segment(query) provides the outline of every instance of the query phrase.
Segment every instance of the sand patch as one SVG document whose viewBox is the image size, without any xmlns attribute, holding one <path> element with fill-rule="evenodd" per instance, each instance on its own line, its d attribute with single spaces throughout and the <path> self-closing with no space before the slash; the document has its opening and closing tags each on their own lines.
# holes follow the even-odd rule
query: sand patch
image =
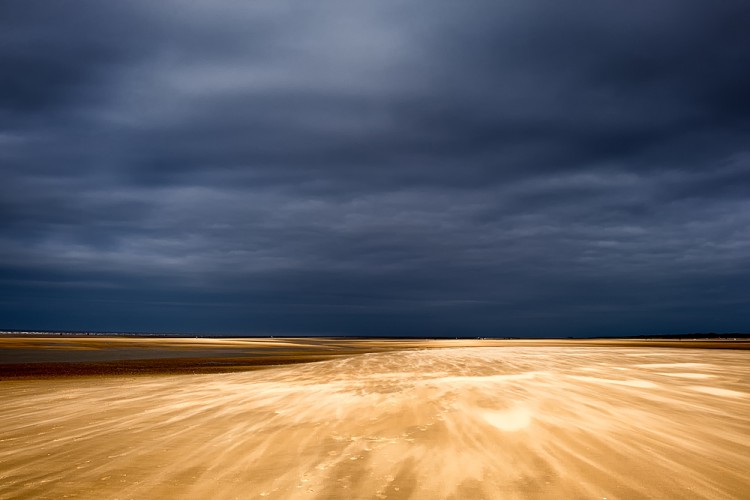
<svg viewBox="0 0 750 500">
<path fill-rule="evenodd" d="M 528 408 L 522 406 L 518 406 L 507 410 L 499 411 L 484 411 L 481 415 L 484 420 L 491 425 L 505 432 L 514 432 L 528 427 L 532 419 L 532 415 Z"/>
<path fill-rule="evenodd" d="M 731 398 L 743 398 L 747 396 L 747 394 L 742 392 L 726 389 L 716 387 L 704 386 L 691 386 L 690 389 L 698 392 L 715 396 Z"/>
<path fill-rule="evenodd" d="M 706 379 L 714 377 L 710 374 L 700 373 L 676 372 L 658 372 L 659 375 L 682 378 L 693 379 Z"/>
</svg>

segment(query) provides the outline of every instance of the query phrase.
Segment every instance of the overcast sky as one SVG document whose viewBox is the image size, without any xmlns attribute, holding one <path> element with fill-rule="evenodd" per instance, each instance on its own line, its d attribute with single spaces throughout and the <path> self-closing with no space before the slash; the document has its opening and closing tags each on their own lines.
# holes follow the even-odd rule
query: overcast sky
<svg viewBox="0 0 750 500">
<path fill-rule="evenodd" d="M 438 0 L 102 1 L 7 0 L 0 3 L 0 328 L 270 334 L 561 336 L 750 330 L 750 3 L 744 1 L 667 0 L 630 2 L 509 0 L 459 2 Z"/>
</svg>

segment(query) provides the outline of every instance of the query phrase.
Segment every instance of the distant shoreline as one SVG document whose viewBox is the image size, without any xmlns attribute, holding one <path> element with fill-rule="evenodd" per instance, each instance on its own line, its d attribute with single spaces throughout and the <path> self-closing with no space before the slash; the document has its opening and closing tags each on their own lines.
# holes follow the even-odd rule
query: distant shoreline
<svg viewBox="0 0 750 500">
<path fill-rule="evenodd" d="M 213 334 L 191 333 L 157 332 L 122 332 L 30 330 L 14 330 L 0 330 L 0 336 L 71 337 L 123 337 L 146 338 L 195 338 L 218 339 L 283 339 L 306 338 L 312 339 L 381 340 L 481 340 L 597 340 L 645 340 L 652 339 L 675 340 L 727 340 L 750 339 L 750 333 L 703 333 L 631 335 L 621 336 L 584 336 L 578 337 L 564 336 L 534 337 L 504 336 L 374 336 L 352 335 L 313 335 L 291 334 L 274 335 L 254 334 Z"/>
</svg>

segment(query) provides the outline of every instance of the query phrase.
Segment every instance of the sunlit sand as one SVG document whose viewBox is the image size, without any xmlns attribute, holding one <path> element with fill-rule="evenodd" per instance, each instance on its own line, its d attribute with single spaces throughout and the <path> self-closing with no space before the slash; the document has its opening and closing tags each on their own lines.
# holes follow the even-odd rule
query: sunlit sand
<svg viewBox="0 0 750 500">
<path fill-rule="evenodd" d="M 26 377 L 5 358 L 6 375 L 0 382 L 0 498 L 276 498 L 291 499 L 368 498 L 463 499 L 486 498 L 610 498 L 749 498 L 750 479 L 750 351 L 735 349 L 664 348 L 613 342 L 407 341 L 398 342 L 286 340 L 188 341 L 152 339 L 151 348 L 180 350 L 176 359 L 187 360 L 174 375 L 147 371 L 139 375 L 58 376 L 44 371 Z M 90 342 L 119 342 L 131 349 L 147 349 L 139 340 L 110 340 L 0 339 L 7 355 L 15 348 L 31 362 L 59 363 L 62 357 L 44 352 L 36 342 L 50 342 L 50 349 L 80 351 L 101 349 Z M 248 370 L 252 356 L 262 357 L 265 349 L 279 349 L 275 356 L 307 356 L 318 361 Z M 199 374 L 189 374 L 190 361 L 213 348 L 211 356 L 236 360 L 224 365 L 193 362 Z M 218 367 L 224 373 L 207 373 L 203 368 Z M 112 362 L 102 352 L 96 362 Z"/>
</svg>

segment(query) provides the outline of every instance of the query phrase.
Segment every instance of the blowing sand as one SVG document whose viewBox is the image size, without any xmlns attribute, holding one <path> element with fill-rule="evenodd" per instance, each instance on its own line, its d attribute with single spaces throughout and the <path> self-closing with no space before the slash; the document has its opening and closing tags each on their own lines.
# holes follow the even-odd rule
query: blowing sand
<svg viewBox="0 0 750 500">
<path fill-rule="evenodd" d="M 615 343 L 594 345 L 497 342 L 424 342 L 354 345 L 279 341 L 277 356 L 306 354 L 325 361 L 227 373 L 115 375 L 56 377 L 44 372 L 20 378 L 18 369 L 0 382 L 0 498 L 281 498 L 288 499 L 370 498 L 461 499 L 486 498 L 622 498 L 750 498 L 750 353 L 746 350 L 638 347 Z M 220 352 L 234 360 L 261 357 L 263 346 L 253 346 L 261 351 Z M 44 354 L 34 362 L 27 351 L 24 363 L 50 363 Z"/>
</svg>

